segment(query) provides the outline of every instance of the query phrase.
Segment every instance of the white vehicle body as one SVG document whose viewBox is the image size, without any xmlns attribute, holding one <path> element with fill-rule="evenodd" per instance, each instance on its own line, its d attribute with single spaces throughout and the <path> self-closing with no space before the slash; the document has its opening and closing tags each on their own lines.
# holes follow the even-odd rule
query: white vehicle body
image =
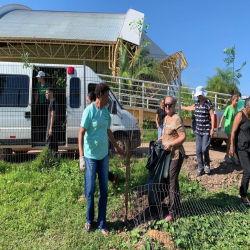
<svg viewBox="0 0 250 250">
<path fill-rule="evenodd" d="M 15 151 L 27 151 L 34 148 L 39 149 L 43 148 L 43 142 L 37 142 L 34 137 L 37 132 L 33 126 L 36 117 L 34 117 L 35 109 L 35 100 L 34 95 L 37 82 L 36 73 L 32 68 L 24 68 L 22 63 L 18 63 L 0 62 L 0 149 L 11 149 Z M 72 150 L 78 148 L 77 143 L 78 133 L 83 112 L 87 105 L 86 100 L 87 93 L 94 89 L 95 85 L 103 81 L 90 68 L 79 65 L 64 65 L 42 64 L 34 64 L 45 72 L 59 70 L 65 73 L 63 77 L 67 87 L 63 91 L 64 105 L 58 107 L 63 109 L 63 114 L 65 118 L 61 138 L 59 141 L 59 149 L 65 149 Z M 138 127 L 138 122 L 128 111 L 124 110 L 112 92 L 110 90 L 110 98 L 111 104 L 115 103 L 118 111 L 111 115 L 111 127 L 116 139 L 125 138 L 130 138 L 131 148 L 135 148 L 140 146 L 140 131 Z M 69 67 L 73 68 L 73 73 L 68 74 Z M 76 88 L 74 89 L 70 88 L 74 81 Z"/>
</svg>

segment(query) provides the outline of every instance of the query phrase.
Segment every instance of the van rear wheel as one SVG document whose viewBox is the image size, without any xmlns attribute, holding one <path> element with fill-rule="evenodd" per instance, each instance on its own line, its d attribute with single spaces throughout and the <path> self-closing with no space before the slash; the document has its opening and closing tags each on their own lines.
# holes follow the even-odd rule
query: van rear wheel
<svg viewBox="0 0 250 250">
<path fill-rule="evenodd" d="M 1 160 L 8 161 L 11 159 L 12 152 L 12 149 L 10 148 L 3 148 L 5 149 L 0 149 L 0 162 Z"/>
<path fill-rule="evenodd" d="M 222 145 L 223 141 L 224 140 L 211 140 L 211 145 L 214 147 L 220 147 Z"/>
</svg>

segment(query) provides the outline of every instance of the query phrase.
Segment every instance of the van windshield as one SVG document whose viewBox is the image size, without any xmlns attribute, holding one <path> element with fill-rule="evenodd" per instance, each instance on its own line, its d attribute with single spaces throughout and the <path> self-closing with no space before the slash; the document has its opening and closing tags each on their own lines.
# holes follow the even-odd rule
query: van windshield
<svg viewBox="0 0 250 250">
<path fill-rule="evenodd" d="M 118 105 L 119 105 L 120 109 L 124 109 L 115 96 L 111 90 L 110 89 L 109 94 L 111 98 L 111 99 L 115 100 Z"/>
</svg>

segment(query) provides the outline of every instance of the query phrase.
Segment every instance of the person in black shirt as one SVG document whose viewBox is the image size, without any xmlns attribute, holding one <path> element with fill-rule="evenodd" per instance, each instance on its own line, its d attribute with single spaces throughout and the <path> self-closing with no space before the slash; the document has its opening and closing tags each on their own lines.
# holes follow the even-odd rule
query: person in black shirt
<svg viewBox="0 0 250 250">
<path fill-rule="evenodd" d="M 165 100 L 163 99 L 161 99 L 160 106 L 157 110 L 156 113 L 156 124 L 158 131 L 158 140 L 162 137 L 163 123 L 164 119 L 167 114 L 165 111 L 165 106 L 164 108 L 165 102 Z"/>
<path fill-rule="evenodd" d="M 53 156 L 56 156 L 58 151 L 58 108 L 58 104 L 53 96 L 53 91 L 51 88 L 47 88 L 45 94 L 47 99 L 50 101 L 48 109 L 48 119 L 47 123 L 46 140 L 46 145 L 50 150 Z"/>
</svg>

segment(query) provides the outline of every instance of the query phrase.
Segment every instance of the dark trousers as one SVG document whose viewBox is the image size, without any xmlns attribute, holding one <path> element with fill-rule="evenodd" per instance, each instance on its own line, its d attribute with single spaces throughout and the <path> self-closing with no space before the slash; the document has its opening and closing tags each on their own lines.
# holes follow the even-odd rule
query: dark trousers
<svg viewBox="0 0 250 250">
<path fill-rule="evenodd" d="M 49 136 L 48 130 L 47 132 L 46 145 L 50 150 L 53 156 L 57 156 L 58 148 L 58 129 L 59 128 L 55 127 L 52 132 L 52 136 Z"/>
<path fill-rule="evenodd" d="M 47 122 L 48 116 L 48 105 L 47 103 L 45 104 L 37 104 L 38 125 L 37 123 L 37 125 L 39 133 L 38 134 L 38 140 L 40 143 L 45 141 L 46 133 Z"/>
<path fill-rule="evenodd" d="M 241 165 L 243 169 L 243 174 L 240 189 L 240 193 L 241 197 L 245 197 L 247 196 L 247 192 L 249 184 L 250 174 L 250 152 L 245 150 L 238 149 L 238 154 L 240 162 Z"/>
<path fill-rule="evenodd" d="M 204 170 L 204 162 L 206 166 L 210 166 L 209 153 L 209 147 L 211 140 L 211 136 L 209 135 L 197 135 L 196 133 L 196 151 L 197 159 L 199 170 L 200 171 Z M 203 161 L 203 157 L 204 155 L 204 159 Z"/>
<path fill-rule="evenodd" d="M 178 177 L 180 172 L 183 161 L 183 157 L 181 153 L 180 152 L 179 159 L 175 160 L 172 160 L 169 167 L 169 172 L 167 180 L 167 182 L 169 189 L 169 201 L 170 205 L 169 208 L 169 212 L 170 216 L 174 217 L 180 214 L 180 203 L 179 184 Z"/>
</svg>

